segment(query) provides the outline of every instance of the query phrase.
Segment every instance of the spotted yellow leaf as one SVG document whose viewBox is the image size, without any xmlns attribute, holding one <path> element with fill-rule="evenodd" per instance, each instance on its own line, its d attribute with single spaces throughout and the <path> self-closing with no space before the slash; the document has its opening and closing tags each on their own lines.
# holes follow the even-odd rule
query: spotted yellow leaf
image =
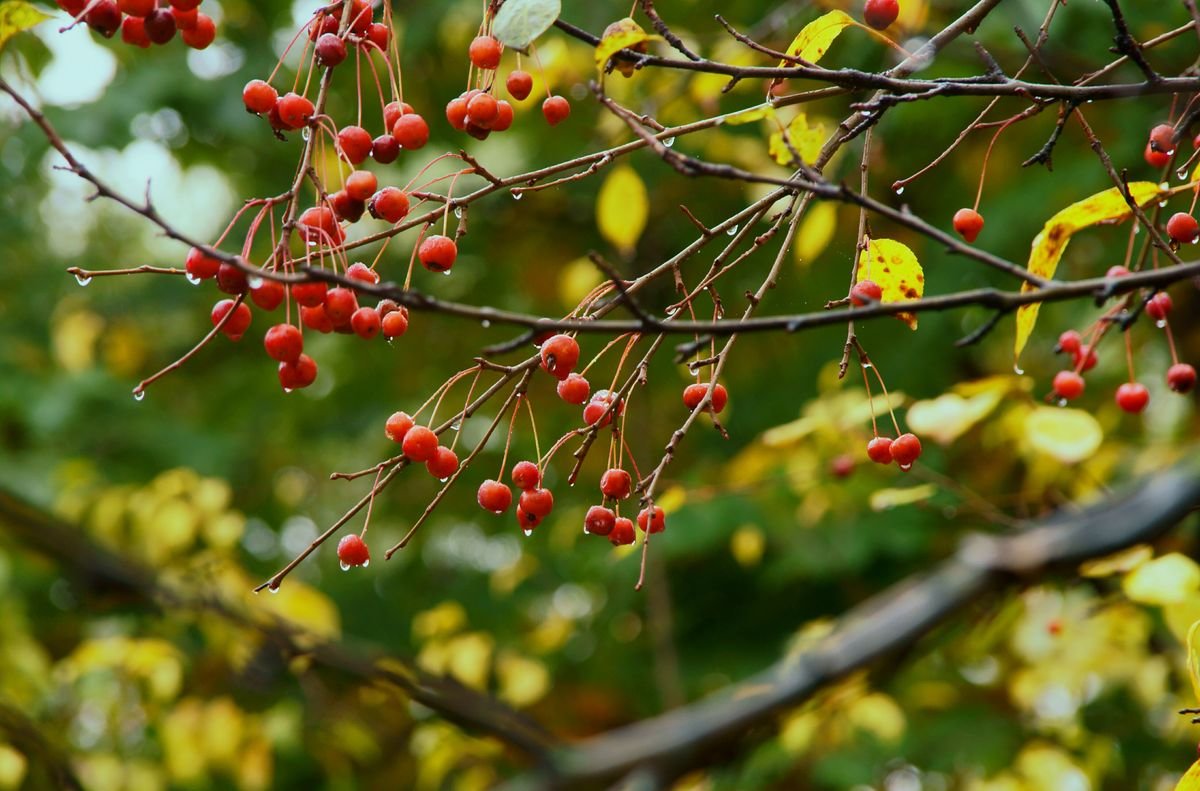
<svg viewBox="0 0 1200 791">
<path fill-rule="evenodd" d="M 632 253 L 647 223 L 649 206 L 647 189 L 635 170 L 627 165 L 621 165 L 611 170 L 602 184 L 596 204 L 597 224 L 602 235 L 611 243 L 627 255 Z"/>
<path fill-rule="evenodd" d="M 612 56 L 623 49 L 630 49 L 637 52 L 644 52 L 648 41 L 661 40 L 660 36 L 650 35 L 635 21 L 629 17 L 609 25 L 595 50 L 595 61 L 598 70 L 603 71 Z M 617 68 L 627 77 L 632 75 L 634 68 L 633 63 L 617 62 Z"/>
<path fill-rule="evenodd" d="M 769 139 L 768 154 L 780 165 L 793 165 L 797 154 L 807 165 L 815 162 L 828 136 L 825 125 L 819 122 L 810 124 L 805 114 L 800 112 L 789 124 L 786 128 L 772 134 Z"/>
<path fill-rule="evenodd" d="M 868 249 L 861 252 L 856 276 L 857 280 L 873 280 L 881 287 L 883 303 L 895 303 L 920 299 L 924 292 L 924 280 L 923 268 L 912 250 L 900 242 L 889 239 L 871 239 Z M 917 330 L 918 320 L 914 314 L 903 312 L 894 314 L 913 330 Z"/>
<path fill-rule="evenodd" d="M 2 49 L 9 39 L 16 34 L 31 28 L 50 17 L 32 4 L 23 0 L 4 0 L 0 5 L 0 49 Z"/>
<path fill-rule="evenodd" d="M 1037 407 L 1030 412 L 1025 420 L 1025 438 L 1033 448 L 1063 464 L 1077 463 L 1091 457 L 1099 447 L 1103 438 L 1103 431 L 1098 421 L 1089 413 L 1082 410 L 1051 407 Z"/>
<path fill-rule="evenodd" d="M 1033 241 L 1027 268 L 1029 272 L 1045 279 L 1052 279 L 1073 233 L 1093 225 L 1116 223 L 1128 218 L 1132 213 L 1121 191 L 1115 187 L 1091 196 L 1067 207 L 1050 218 Z M 1036 324 L 1040 304 L 1031 304 L 1018 308 L 1015 358 L 1019 358 Z M 1164 192 L 1164 186 L 1151 182 L 1137 182 L 1129 184 L 1130 194 L 1138 205 L 1142 206 L 1154 200 Z M 1034 290 L 1035 286 L 1027 283 L 1022 286 L 1023 293 Z"/>
<path fill-rule="evenodd" d="M 1175 787 L 1175 791 L 1200 791 L 1200 759 L 1193 764 Z"/>
<path fill-rule="evenodd" d="M 855 21 L 841 10 L 832 10 L 807 25 L 799 32 L 786 51 L 789 56 L 800 58 L 811 63 L 817 63 L 844 29 L 850 26 L 857 25 Z M 785 60 L 779 63 L 782 68 L 793 64 Z"/>
</svg>

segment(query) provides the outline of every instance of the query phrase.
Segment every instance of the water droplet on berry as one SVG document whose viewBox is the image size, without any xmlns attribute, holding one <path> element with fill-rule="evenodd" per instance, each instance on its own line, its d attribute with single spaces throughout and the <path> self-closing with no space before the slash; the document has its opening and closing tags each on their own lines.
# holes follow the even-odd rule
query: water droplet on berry
<svg viewBox="0 0 1200 791">
<path fill-rule="evenodd" d="M 367 568 L 370 564 L 370 560 L 368 559 L 361 564 L 363 568 Z"/>
<path fill-rule="evenodd" d="M 1067 407 L 1068 403 L 1067 399 L 1063 398 L 1059 398 L 1056 403 L 1060 407 Z"/>
<path fill-rule="evenodd" d="M 902 464 L 898 465 L 900 470 L 906 472 L 912 469 L 912 462 L 907 464 Z"/>
<path fill-rule="evenodd" d="M 134 400 L 140 402 L 144 400 L 145 396 L 145 391 L 139 389 L 133 391 L 133 396 Z"/>
<path fill-rule="evenodd" d="M 90 284 L 92 280 L 92 276 L 87 276 L 80 274 L 76 274 L 75 278 L 79 286 L 84 287 Z"/>
<path fill-rule="evenodd" d="M 676 138 L 672 136 L 662 140 L 663 145 L 669 148 L 673 146 L 675 142 Z"/>
<path fill-rule="evenodd" d="M 450 270 L 446 269 L 448 270 L 443 271 L 441 274 L 445 276 L 449 276 L 451 274 Z"/>
<path fill-rule="evenodd" d="M 1155 322 L 1155 326 L 1160 329 L 1166 328 L 1167 324 L 1166 319 L 1160 319 Z"/>
<path fill-rule="evenodd" d="M 736 235 L 740 227 L 736 224 L 733 224 L 726 232 L 727 235 L 732 236 Z"/>
<path fill-rule="evenodd" d="M 897 195 L 901 195 L 903 194 L 905 190 L 905 186 L 901 186 L 895 187 L 894 190 Z"/>
<path fill-rule="evenodd" d="M 293 392 L 293 389 L 291 388 L 284 387 L 282 391 L 286 394 Z"/>
<path fill-rule="evenodd" d="M 256 276 L 249 276 L 247 279 L 247 285 L 252 290 L 256 290 L 262 287 L 264 283 L 263 278 Z"/>
<path fill-rule="evenodd" d="M 202 279 L 191 274 L 192 273 L 187 273 L 185 276 L 188 282 L 193 285 L 199 285 L 202 281 Z"/>
<path fill-rule="evenodd" d="M 339 565 L 343 571 L 347 571 L 351 568 L 350 564 L 344 561 L 340 561 Z"/>
<path fill-rule="evenodd" d="M 439 483 L 446 483 L 449 479 L 449 477 L 438 478 Z"/>
<path fill-rule="evenodd" d="M 1014 363 L 1013 370 L 1016 375 L 1024 375 L 1025 371 L 1018 366 L 1020 365 Z"/>
<path fill-rule="evenodd" d="M 529 537 L 533 535 L 533 530 L 527 528 L 522 531 L 525 536 L 525 537 Z"/>
<path fill-rule="evenodd" d="M 513 189 L 510 193 L 513 199 L 520 201 L 523 197 L 523 192 L 518 191 Z"/>
</svg>

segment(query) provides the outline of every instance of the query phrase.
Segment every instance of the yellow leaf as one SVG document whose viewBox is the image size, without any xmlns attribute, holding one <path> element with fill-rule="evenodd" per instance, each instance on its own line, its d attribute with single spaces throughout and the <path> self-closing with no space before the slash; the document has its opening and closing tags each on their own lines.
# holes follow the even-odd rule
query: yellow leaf
<svg viewBox="0 0 1200 791">
<path fill-rule="evenodd" d="M 821 255 L 832 239 L 836 231 L 837 207 L 833 202 L 823 201 L 811 205 L 797 232 L 797 239 L 794 249 L 796 263 L 803 266 L 810 263 Z"/>
<path fill-rule="evenodd" d="M 27 773 L 28 762 L 24 755 L 8 744 L 0 744 L 0 789 L 19 789 Z"/>
<path fill-rule="evenodd" d="M 637 22 L 630 18 L 624 18 L 608 26 L 595 50 L 595 62 L 601 73 L 612 56 L 623 49 L 630 49 L 636 52 L 645 52 L 646 43 L 653 40 L 661 40 L 661 37 L 648 34 Z M 631 76 L 634 70 L 634 64 L 623 61 L 617 61 L 616 68 L 627 77 Z"/>
<path fill-rule="evenodd" d="M 483 632 L 471 632 L 452 639 L 447 645 L 448 660 L 447 667 L 448 672 L 466 685 L 476 689 L 484 689 L 487 682 L 494 645 L 493 637 Z"/>
<path fill-rule="evenodd" d="M 1200 567 L 1193 560 L 1179 553 L 1171 553 L 1145 563 L 1127 574 L 1122 581 L 1122 588 L 1129 599 L 1142 604 L 1163 605 L 1179 603 L 1200 590 Z"/>
<path fill-rule="evenodd" d="M 775 118 L 775 107 L 768 103 L 763 103 L 743 110 L 732 113 L 724 117 L 723 122 L 726 125 L 742 125 L 767 118 Z"/>
<path fill-rule="evenodd" d="M 0 50 L 11 37 L 25 30 L 29 29 L 50 17 L 30 3 L 23 0 L 6 0 L 0 3 Z"/>
<path fill-rule="evenodd" d="M 1081 565 L 1080 572 L 1082 576 L 1092 578 L 1102 578 L 1132 571 L 1142 565 L 1153 557 L 1153 550 L 1149 545 L 1139 544 L 1114 554 L 1088 561 Z"/>
<path fill-rule="evenodd" d="M 655 505 L 662 508 L 665 514 L 670 514 L 679 510 L 686 503 L 686 490 L 681 486 L 673 486 L 665 491 L 664 493 L 655 499 Z"/>
<path fill-rule="evenodd" d="M 929 437 L 942 444 L 949 444 L 972 428 L 990 414 L 1000 403 L 1007 390 L 998 388 L 967 399 L 955 393 L 947 393 L 935 399 L 915 402 L 908 411 L 906 419 L 910 429 L 922 437 Z"/>
<path fill-rule="evenodd" d="M 1174 791 L 1200 791 L 1200 760 L 1197 760 L 1189 769 L 1176 786 Z"/>
<path fill-rule="evenodd" d="M 911 249 L 897 241 L 889 239 L 872 239 L 868 249 L 863 251 L 860 257 L 857 274 L 857 280 L 871 279 L 882 288 L 882 303 L 894 303 L 920 299 L 924 292 L 924 276 L 922 266 Z M 913 330 L 917 329 L 918 321 L 916 315 L 909 313 L 897 313 L 896 317 L 907 324 Z"/>
<path fill-rule="evenodd" d="M 499 698 L 516 707 L 526 707 L 538 702 L 550 689 L 550 675 L 544 664 L 540 661 L 508 653 L 499 656 L 496 667 L 496 673 L 499 684 Z"/>
<path fill-rule="evenodd" d="M 755 566 L 760 562 L 765 548 L 765 539 L 761 530 L 752 525 L 745 525 L 736 530 L 731 538 L 730 545 L 731 554 L 740 565 L 747 568 Z"/>
<path fill-rule="evenodd" d="M 1039 407 L 1030 411 L 1025 420 L 1025 436 L 1034 449 L 1051 457 L 1062 464 L 1072 464 L 1091 458 L 1100 445 L 1103 438 L 1103 431 L 1097 420 L 1089 413 L 1081 410 L 1052 407 Z"/>
<path fill-rule="evenodd" d="M 647 223 L 649 204 L 646 187 L 634 169 L 627 165 L 621 165 L 610 172 L 602 184 L 596 203 L 597 224 L 602 235 L 625 255 L 631 255 Z"/>
<path fill-rule="evenodd" d="M 806 25 L 795 38 L 786 51 L 787 55 L 800 58 L 815 64 L 826 53 L 833 42 L 845 28 L 856 24 L 854 20 L 841 10 L 833 10 Z M 792 64 L 787 61 L 780 61 L 780 67 L 786 67 Z"/>
<path fill-rule="evenodd" d="M 1192 686 L 1194 698 L 1200 702 L 1200 651 L 1197 644 L 1197 627 L 1200 626 L 1200 621 L 1195 621 L 1188 631 L 1186 644 L 1188 652 L 1187 665 L 1189 676 Z"/>
<path fill-rule="evenodd" d="M 562 267 L 559 277 L 558 288 L 560 299 L 569 308 L 579 305 L 595 288 L 606 280 L 602 271 L 587 258 L 579 258 Z"/>
<path fill-rule="evenodd" d="M 1121 221 L 1130 216 L 1131 211 L 1121 191 L 1115 187 L 1096 194 L 1063 209 L 1048 220 L 1033 242 L 1027 268 L 1029 272 L 1045 279 L 1052 279 L 1073 233 L 1096 224 L 1109 224 Z M 1032 304 L 1019 307 L 1017 315 L 1017 330 L 1014 357 L 1019 358 L 1035 326 L 1040 305 Z M 1152 182 L 1137 182 L 1129 184 L 1130 194 L 1138 205 L 1142 206 L 1154 200 L 1164 191 L 1163 186 Z M 1022 286 L 1022 292 L 1035 290 L 1035 286 L 1027 283 Z"/>
<path fill-rule="evenodd" d="M 916 503 L 930 498 L 937 492 L 937 488 L 934 484 L 930 483 L 911 487 L 874 490 L 869 499 L 869 505 L 872 510 L 877 512 L 889 510 L 896 507 Z"/>
<path fill-rule="evenodd" d="M 456 601 L 445 601 L 428 610 L 419 613 L 413 618 L 412 625 L 413 634 L 418 640 L 423 641 L 433 638 L 453 634 L 466 626 L 467 616 L 465 609 Z"/>
<path fill-rule="evenodd" d="M 786 129 L 775 132 L 769 137 L 768 153 L 778 163 L 785 166 L 793 164 L 797 153 L 803 162 L 810 164 L 815 162 L 827 137 L 825 125 L 819 122 L 809 125 L 805 113 L 800 113 L 791 121 Z"/>
</svg>

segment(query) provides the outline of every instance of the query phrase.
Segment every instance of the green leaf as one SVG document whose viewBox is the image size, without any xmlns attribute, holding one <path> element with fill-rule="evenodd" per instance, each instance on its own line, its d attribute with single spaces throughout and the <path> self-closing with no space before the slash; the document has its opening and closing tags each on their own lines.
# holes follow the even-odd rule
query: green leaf
<svg viewBox="0 0 1200 791">
<path fill-rule="evenodd" d="M 4 47 L 8 40 L 18 33 L 29 29 L 51 17 L 24 0 L 1 0 L 0 5 L 0 51 Z"/>
<path fill-rule="evenodd" d="M 507 0 L 496 14 L 492 31 L 493 36 L 506 46 L 514 49 L 523 50 L 550 27 L 561 13 L 561 0 Z"/>
</svg>

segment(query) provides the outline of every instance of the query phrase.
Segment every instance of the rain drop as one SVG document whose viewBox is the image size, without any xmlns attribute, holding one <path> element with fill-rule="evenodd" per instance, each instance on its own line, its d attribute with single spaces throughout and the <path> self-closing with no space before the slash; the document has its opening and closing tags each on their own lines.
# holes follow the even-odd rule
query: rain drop
<svg viewBox="0 0 1200 791">
<path fill-rule="evenodd" d="M 145 391 L 140 389 L 133 391 L 133 400 L 140 402 L 144 400 L 145 396 Z"/>
<path fill-rule="evenodd" d="M 268 591 L 272 594 L 278 594 L 280 590 L 280 586 L 276 583 L 268 586 Z"/>
<path fill-rule="evenodd" d="M 448 269 L 444 271 L 441 273 L 445 276 L 449 276 L 451 273 Z"/>
<path fill-rule="evenodd" d="M 672 136 L 662 140 L 663 145 L 669 148 L 673 146 L 676 138 Z"/>
<path fill-rule="evenodd" d="M 873 364 L 871 362 L 867 361 L 862 363 L 862 367 L 864 370 L 868 370 L 872 368 L 873 368 Z"/>
<path fill-rule="evenodd" d="M 285 394 L 288 394 L 294 391 L 292 390 L 294 389 L 290 388 L 284 387 L 283 390 Z"/>
<path fill-rule="evenodd" d="M 1159 201 L 1158 204 L 1159 208 L 1164 208 L 1168 205 L 1168 201 L 1164 199 L 1164 200 Z"/>
<path fill-rule="evenodd" d="M 900 470 L 906 472 L 912 469 L 912 462 L 907 464 L 898 464 Z"/>
<path fill-rule="evenodd" d="M 732 236 L 736 235 L 740 227 L 736 224 L 733 224 L 726 232 L 727 235 Z"/>
<path fill-rule="evenodd" d="M 1018 364 L 1014 364 L 1013 368 L 1015 375 L 1024 375 L 1025 371 L 1021 368 L 1020 368 Z"/>
<path fill-rule="evenodd" d="M 305 126 L 301 131 L 301 136 L 303 140 L 308 141 L 311 136 L 311 132 L 309 127 Z"/>
<path fill-rule="evenodd" d="M 523 197 L 523 192 L 515 190 L 511 190 L 510 193 L 513 199 L 520 201 Z"/>
<path fill-rule="evenodd" d="M 1139 233 L 1140 233 L 1141 228 L 1140 224 L 1135 224 L 1132 231 L 1135 235 Z"/>
<path fill-rule="evenodd" d="M 340 561 L 339 565 L 342 571 L 347 571 L 351 568 L 350 564 L 344 561 Z"/>
<path fill-rule="evenodd" d="M 90 284 L 92 280 L 92 276 L 87 276 L 80 274 L 76 274 L 75 278 L 80 287 L 85 287 Z"/>
<path fill-rule="evenodd" d="M 188 272 L 185 276 L 188 282 L 193 285 L 199 285 L 202 281 L 202 279 Z"/>
<path fill-rule="evenodd" d="M 1188 173 L 1186 168 L 1181 168 L 1176 171 L 1176 175 L 1179 180 L 1188 180 Z"/>
<path fill-rule="evenodd" d="M 533 529 L 527 528 L 522 530 L 525 537 L 530 537 L 533 533 Z"/>
<path fill-rule="evenodd" d="M 1155 322 L 1155 326 L 1160 329 L 1166 328 L 1167 324 L 1166 319 L 1160 319 Z"/>
<path fill-rule="evenodd" d="M 439 483 L 446 483 L 449 479 L 449 477 L 438 478 Z"/>
<path fill-rule="evenodd" d="M 450 426 L 451 430 L 455 431 L 459 431 L 461 428 L 461 420 L 456 420 Z"/>
<path fill-rule="evenodd" d="M 1059 398 L 1056 403 L 1061 408 L 1066 407 L 1068 403 L 1067 399 L 1063 398 Z"/>
<path fill-rule="evenodd" d="M 491 322 L 487 319 L 483 319 L 482 321 L 481 319 L 481 326 L 486 329 L 490 327 L 491 326 Z"/>
<path fill-rule="evenodd" d="M 453 212 L 456 218 L 461 219 L 464 213 L 463 207 L 459 206 L 456 206 Z"/>
<path fill-rule="evenodd" d="M 256 290 L 262 287 L 264 283 L 263 278 L 256 276 L 249 276 L 247 279 L 247 285 L 252 290 Z"/>
<path fill-rule="evenodd" d="M 905 190 L 905 186 L 901 185 L 902 186 L 894 187 L 894 190 L 897 195 L 901 195 L 903 194 Z"/>
<path fill-rule="evenodd" d="M 361 564 L 364 569 L 370 565 L 370 560 L 368 559 Z"/>
</svg>

